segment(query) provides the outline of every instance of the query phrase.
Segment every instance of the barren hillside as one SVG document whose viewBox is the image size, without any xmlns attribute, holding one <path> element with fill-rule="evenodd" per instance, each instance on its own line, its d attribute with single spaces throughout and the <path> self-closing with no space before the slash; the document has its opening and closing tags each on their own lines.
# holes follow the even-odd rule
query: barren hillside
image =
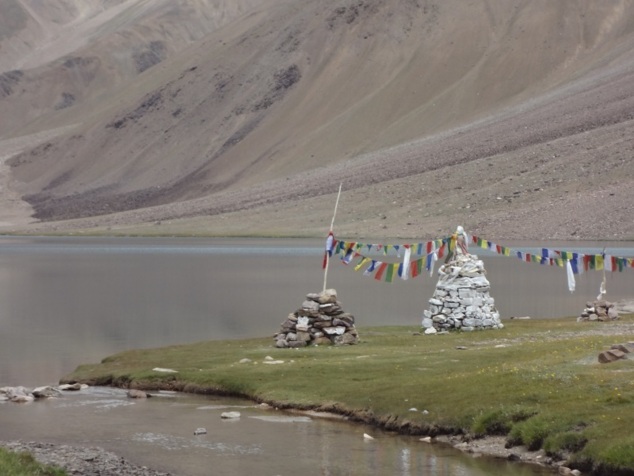
<svg viewBox="0 0 634 476">
<path fill-rule="evenodd" d="M 56 8 L 38 10 L 39 1 L 0 0 L 2 11 L 11 11 L 13 20 L 0 19 L 0 133 L 5 168 L 0 177 L 4 199 L 3 230 L 30 232 L 86 230 L 113 233 L 299 235 L 321 236 L 328 227 L 339 182 L 344 190 L 337 218 L 338 232 L 349 236 L 436 237 L 462 224 L 470 231 L 497 238 L 632 239 L 634 194 L 634 2 L 549 1 L 373 0 L 275 0 L 144 2 L 137 0 L 51 1 Z"/>
</svg>

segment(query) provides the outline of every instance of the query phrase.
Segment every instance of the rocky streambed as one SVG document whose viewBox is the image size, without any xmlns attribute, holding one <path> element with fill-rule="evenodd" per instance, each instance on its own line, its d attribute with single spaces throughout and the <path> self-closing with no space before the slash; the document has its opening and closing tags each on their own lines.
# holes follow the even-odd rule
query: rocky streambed
<svg viewBox="0 0 634 476">
<path fill-rule="evenodd" d="M 171 476 L 172 473 L 167 473 L 136 465 L 113 453 L 97 447 L 84 447 L 35 442 L 13 441 L 0 441 L 0 447 L 16 452 L 28 452 L 40 463 L 63 468 L 69 475 L 96 476 Z"/>
</svg>

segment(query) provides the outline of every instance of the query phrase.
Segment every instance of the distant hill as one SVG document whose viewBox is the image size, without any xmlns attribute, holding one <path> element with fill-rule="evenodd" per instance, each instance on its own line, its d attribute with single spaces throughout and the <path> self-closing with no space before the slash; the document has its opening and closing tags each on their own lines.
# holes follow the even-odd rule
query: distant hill
<svg viewBox="0 0 634 476">
<path fill-rule="evenodd" d="M 321 236 L 328 227 L 337 187 L 344 184 L 337 230 L 352 236 L 437 237 L 461 224 L 469 231 L 505 238 L 600 239 L 634 239 L 634 156 L 634 1 L 597 2 L 418 0 L 179 0 L 54 0 L 43 2 L 0 0 L 0 144 L 6 165 L 0 178 L 6 206 L 0 229 L 38 232 L 94 228 L 112 233 L 209 234 Z"/>
</svg>

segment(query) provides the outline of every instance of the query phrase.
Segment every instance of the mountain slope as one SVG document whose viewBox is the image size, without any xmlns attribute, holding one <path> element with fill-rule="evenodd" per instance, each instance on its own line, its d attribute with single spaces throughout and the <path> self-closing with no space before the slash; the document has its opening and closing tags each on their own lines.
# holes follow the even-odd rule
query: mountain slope
<svg viewBox="0 0 634 476">
<path fill-rule="evenodd" d="M 179 225 L 187 231 L 197 215 L 214 215 L 236 220 L 230 229 L 240 233 L 316 233 L 324 217 L 314 217 L 313 229 L 302 223 L 312 198 L 334 193 L 340 181 L 361 219 L 345 215 L 352 233 L 428 235 L 461 222 L 473 228 L 514 236 L 522 226 L 497 228 L 497 216 L 549 224 L 542 231 L 553 237 L 553 223 L 538 212 L 549 204 L 564 215 L 592 191 L 596 193 L 595 175 L 606 174 L 622 199 L 632 200 L 631 137 L 634 106 L 634 6 L 629 2 L 476 1 L 367 0 L 352 2 L 277 1 L 245 3 L 244 15 L 236 15 L 181 52 L 138 74 L 116 80 L 117 88 L 100 87 L 78 103 L 20 128 L 29 133 L 67 124 L 72 130 L 10 159 L 12 174 L 40 220 L 57 221 L 116 213 L 120 214 L 55 226 L 110 226 L 191 217 Z M 602 238 L 604 226 L 590 232 L 577 220 L 557 229 L 557 237 L 589 236 Z M 163 17 L 144 12 L 138 18 L 158 31 Z M 104 43 L 100 40 L 88 50 L 101 60 Z M 207 231 L 223 233 L 218 221 L 207 220 Z M 53 63 L 39 66 L 41 78 L 57 68 Z M 621 228 L 611 235 L 634 236 L 634 231 Z M 537 232 L 538 227 L 529 224 L 522 236 Z M 417 211 L 431 219 L 420 223 Z M 621 221 L 614 215 L 603 218 L 608 222 Z M 101 28 L 117 30 L 108 20 Z M 607 213 L 595 211 L 593 222 Z M 392 190 L 388 203 L 384 190 Z"/>
<path fill-rule="evenodd" d="M 6 135 L 20 133 L 22 127 L 27 126 L 27 131 L 45 127 L 57 121 L 57 112 L 89 102 L 92 108 L 98 106 L 116 89 L 146 70 L 181 51 L 195 41 L 250 9 L 257 0 L 239 0 L 232 2 L 217 0 L 155 0 L 148 2 L 136 0 L 53 0 L 46 2 L 27 0 L 1 0 L 0 37 L 0 103 L 3 111 L 12 111 L 11 120 L 0 121 L 0 134 Z M 36 119 L 36 125 L 31 129 L 27 124 Z"/>
</svg>

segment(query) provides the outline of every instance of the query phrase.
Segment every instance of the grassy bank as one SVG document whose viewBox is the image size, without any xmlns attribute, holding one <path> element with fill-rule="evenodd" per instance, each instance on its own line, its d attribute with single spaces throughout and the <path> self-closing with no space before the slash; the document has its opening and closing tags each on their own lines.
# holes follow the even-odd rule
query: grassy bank
<svg viewBox="0 0 634 476">
<path fill-rule="evenodd" d="M 0 448 L 0 473 L 4 476 L 66 476 L 67 474 L 64 470 L 49 466 L 42 465 L 37 462 L 31 454 L 24 452 L 21 453 L 13 452 Z"/>
<path fill-rule="evenodd" d="M 424 435 L 461 434 L 470 437 L 505 434 L 508 445 L 524 445 L 532 449 L 544 448 L 549 454 L 567 458 L 570 466 L 596 474 L 634 474 L 634 353 L 629 359 L 607 364 L 598 363 L 597 354 L 615 344 L 634 341 L 634 314 L 609 323 L 577 323 L 574 318 L 541 320 L 512 320 L 501 330 L 428 336 L 418 334 L 418 328 L 396 327 L 360 328 L 361 341 L 358 345 L 341 347 L 311 347 L 297 350 L 273 348 L 273 338 L 227 341 L 210 341 L 155 349 L 133 350 L 106 358 L 99 364 L 81 366 L 62 380 L 100 385 L 240 395 L 281 407 L 337 412 L 357 420 L 404 433 Z M 153 372 L 156 367 L 175 369 L 178 373 Z M 266 356 L 284 363 L 265 363 Z"/>
</svg>

